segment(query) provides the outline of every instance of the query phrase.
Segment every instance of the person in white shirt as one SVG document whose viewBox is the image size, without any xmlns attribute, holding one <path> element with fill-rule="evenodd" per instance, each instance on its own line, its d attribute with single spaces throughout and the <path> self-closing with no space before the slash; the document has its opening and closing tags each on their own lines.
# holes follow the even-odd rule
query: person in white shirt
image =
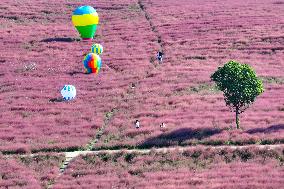
<svg viewBox="0 0 284 189">
<path fill-rule="evenodd" d="M 160 126 L 160 128 L 166 128 L 165 122 L 164 124 L 163 122 Z"/>
<path fill-rule="evenodd" d="M 138 120 L 137 121 L 136 119 L 135 124 L 136 129 L 140 128 L 140 124 Z"/>
</svg>

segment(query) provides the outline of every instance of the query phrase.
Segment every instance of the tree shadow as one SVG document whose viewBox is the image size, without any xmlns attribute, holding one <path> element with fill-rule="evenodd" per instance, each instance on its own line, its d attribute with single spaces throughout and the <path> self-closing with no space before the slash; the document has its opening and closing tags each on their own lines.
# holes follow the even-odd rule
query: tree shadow
<svg viewBox="0 0 284 189">
<path fill-rule="evenodd" d="M 266 128 L 257 128 L 251 129 L 247 131 L 246 132 L 250 134 L 261 133 L 269 133 L 276 132 L 280 130 L 284 130 L 284 124 L 276 124 L 278 125 L 273 125 Z"/>
<path fill-rule="evenodd" d="M 144 141 L 140 144 L 137 146 L 140 148 L 145 148 L 158 147 L 174 145 L 179 145 L 183 142 L 187 140 L 193 140 L 191 139 L 201 140 L 205 138 L 209 137 L 222 132 L 223 129 L 211 128 L 194 129 L 188 128 L 183 128 L 176 130 L 169 133 L 164 133 L 152 138 L 148 139 Z"/>
<path fill-rule="evenodd" d="M 80 39 L 76 38 L 72 38 L 68 37 L 66 38 L 62 37 L 59 37 L 55 38 L 49 38 L 41 40 L 41 42 L 69 42 L 80 41 Z"/>
<path fill-rule="evenodd" d="M 49 99 L 49 102 L 63 102 L 64 100 L 64 99 L 60 97 L 61 98 L 53 98 Z"/>
</svg>

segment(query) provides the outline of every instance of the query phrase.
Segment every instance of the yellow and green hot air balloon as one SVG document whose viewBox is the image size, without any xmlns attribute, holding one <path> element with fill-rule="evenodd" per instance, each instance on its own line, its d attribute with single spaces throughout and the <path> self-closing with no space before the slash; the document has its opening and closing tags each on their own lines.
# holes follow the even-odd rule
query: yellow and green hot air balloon
<svg viewBox="0 0 284 189">
<path fill-rule="evenodd" d="M 95 43 L 97 44 L 93 44 L 91 48 L 91 53 L 94 53 L 99 55 L 102 54 L 103 50 L 103 46 L 101 44 Z"/>
<path fill-rule="evenodd" d="M 73 12 L 72 19 L 73 24 L 76 28 L 80 34 L 84 41 L 85 40 L 93 39 L 96 31 L 97 30 L 97 26 L 99 22 L 99 17 L 96 11 L 93 7 L 89 6 L 80 6 Z"/>
</svg>

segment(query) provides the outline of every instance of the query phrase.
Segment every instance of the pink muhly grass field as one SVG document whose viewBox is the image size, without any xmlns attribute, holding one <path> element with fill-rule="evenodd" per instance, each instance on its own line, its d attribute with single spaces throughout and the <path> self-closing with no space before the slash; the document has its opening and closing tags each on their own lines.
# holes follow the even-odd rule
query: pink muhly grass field
<svg viewBox="0 0 284 189">
<path fill-rule="evenodd" d="M 283 168 L 283 152 L 279 149 L 269 151 L 256 149 L 253 148 L 244 150 L 240 149 L 233 150 L 229 149 L 221 149 L 217 150 L 202 148 L 187 150 L 183 152 L 175 151 L 163 153 L 154 150 L 149 154 L 128 153 L 120 152 L 122 153 L 91 155 L 81 156 L 75 159 L 71 163 L 64 174 L 57 179 L 54 188 L 68 187 L 71 186 L 81 188 L 87 187 L 94 188 L 127 188 L 131 187 L 140 188 L 224 188 L 280 188 L 283 184 L 284 169 Z"/>
<path fill-rule="evenodd" d="M 45 153 L 46 154 L 41 153 L 32 157 L 28 156 L 13 156 L 8 159 L 2 156 L 0 158 L 0 188 L 47 188 L 51 184 L 52 184 L 59 173 L 59 167 L 62 163 L 65 158 L 63 154 Z"/>
<path fill-rule="evenodd" d="M 284 15 L 280 5 L 271 0 L 251 1 L 238 1 L 233 3 L 229 1 L 216 2 L 208 1 L 201 3 L 197 1 L 186 1 L 158 0 L 156 1 L 141 1 L 145 8 L 156 31 L 156 35 L 160 36 L 165 53 L 165 58 L 163 64 L 146 73 L 145 78 L 139 81 L 136 87 L 128 91 L 121 104 L 120 110 L 114 117 L 101 141 L 94 148 L 106 147 L 137 146 L 152 139 L 153 146 L 200 143 L 221 144 L 235 143 L 239 144 L 262 143 L 283 143 L 284 135 L 284 102 L 284 74 L 283 70 L 284 62 L 283 36 L 281 32 L 281 19 Z M 235 115 L 225 105 L 222 94 L 214 88 L 214 83 L 210 82 L 210 76 L 217 68 L 232 59 L 251 65 L 264 82 L 265 92 L 258 97 L 255 102 L 240 116 L 242 131 L 231 131 L 230 128 L 235 128 Z M 187 130 L 188 139 L 178 142 L 165 141 L 160 139 L 164 134 L 169 134 Z M 192 137 L 192 131 L 203 132 L 209 129 L 219 129 L 219 132 L 214 132 L 204 137 Z M 136 119 L 140 120 L 141 129 L 135 130 L 133 123 Z M 163 121 L 168 127 L 162 131 L 159 126 Z"/>
<path fill-rule="evenodd" d="M 89 50 L 92 43 L 80 41 L 77 33 L 71 22 L 70 16 L 75 8 L 81 4 L 77 2 L 66 2 L 62 0 L 47 3 L 43 1 L 19 3 L 15 1 L 5 1 L 0 17 L 1 26 L 0 37 L 2 41 L 0 69 L 1 86 L 0 91 L 0 150 L 8 152 L 25 152 L 45 150 L 65 150 L 82 148 L 96 135 L 96 131 L 105 123 L 105 115 L 113 109 L 117 110 L 106 127 L 105 134 L 94 148 L 122 146 L 137 146 L 151 141 L 150 146 L 165 145 L 182 145 L 198 143 L 210 144 L 229 143 L 278 143 L 283 141 L 284 131 L 283 127 L 284 113 L 283 95 L 284 90 L 283 73 L 283 39 L 280 18 L 284 15 L 280 5 L 271 0 L 230 2 L 222 0 L 222 3 L 207 1 L 203 3 L 171 0 L 140 1 L 147 13 L 147 19 L 136 1 L 127 0 L 115 1 L 97 1 L 94 6 L 99 13 L 101 20 L 94 42 L 101 43 L 106 51 L 102 54 L 103 66 L 99 75 L 83 75 L 82 59 Z M 234 127 L 234 116 L 225 105 L 221 92 L 216 91 L 209 77 L 217 67 L 232 59 L 252 65 L 264 81 L 265 91 L 247 111 L 241 115 L 242 131 L 231 131 L 229 127 Z M 78 94 L 76 100 L 69 102 L 56 102 L 56 98 L 60 97 L 59 91 L 64 84 L 72 84 L 76 86 Z M 159 47 L 159 42 L 166 54 L 163 64 L 154 66 L 150 63 Z M 133 126 L 134 119 L 139 119 L 142 127 L 137 131 Z M 174 141 L 164 140 L 159 138 L 170 138 L 172 134 L 178 139 L 181 135 L 182 140 Z M 158 127 L 163 121 L 168 128 L 162 130 Z M 93 5 L 93 1 L 87 1 L 86 4 Z"/>
<path fill-rule="evenodd" d="M 45 153 L 46 154 L 41 153 L 36 155 L 32 157 L 28 156 L 24 157 L 18 156 L 14 156 L 8 159 L 4 157 L 0 156 L 0 177 L 1 175 L 0 182 L 0 188 L 47 188 L 48 185 L 52 184 L 59 173 L 59 167 L 65 158 L 63 154 Z"/>
<path fill-rule="evenodd" d="M 66 157 L 61 152 L 85 149 L 87 144 L 92 144 L 98 139 L 92 149 L 110 148 L 148 148 L 165 146 L 216 145 L 284 144 L 284 95 L 283 3 L 275 0 L 241 0 L 234 2 L 227 0 L 208 1 L 182 0 L 114 0 L 83 1 L 98 10 L 100 22 L 94 41 L 81 41 L 79 35 L 73 26 L 71 20 L 72 11 L 83 3 L 63 0 L 37 1 L 3 0 L 0 9 L 0 120 L 0 153 L 19 155 L 0 156 L 0 188 L 69 188 L 202 188 L 280 188 L 284 185 L 283 148 L 271 150 L 253 148 L 246 150 L 198 148 L 182 152 L 176 151 L 164 153 L 153 151 L 149 154 L 129 154 L 125 152 L 118 153 L 80 156 L 72 160 L 63 174 L 59 176 L 59 169 Z M 232 59 L 253 66 L 257 74 L 264 82 L 265 92 L 258 97 L 248 110 L 241 115 L 241 130 L 235 130 L 234 115 L 226 106 L 221 92 L 216 89 L 209 76 L 220 66 Z M 83 75 L 82 59 L 90 50 L 92 43 L 99 43 L 103 45 L 102 68 L 98 75 Z M 77 90 L 77 98 L 69 102 L 60 102 L 60 90 L 66 84 L 73 84 Z M 160 66 L 155 59 L 155 54 L 162 47 L 165 54 L 164 62 Z M 137 118 L 140 122 L 140 128 L 136 129 L 133 124 Z M 32 157 L 19 154 L 42 152 Z M 166 128 L 159 128 L 162 122 L 166 123 Z"/>
<path fill-rule="evenodd" d="M 143 13 L 131 8 L 134 1 L 116 1 L 114 10 L 111 1 L 96 2 L 94 7 L 98 10 L 101 20 L 95 39 L 91 42 L 78 41 L 78 33 L 72 25 L 71 18 L 72 11 L 82 3 L 70 3 L 62 0 L 49 2 L 43 1 L 21 3 L 14 1 L 3 2 L 0 21 L 3 28 L 0 32 L 2 47 L 0 51 L 0 76 L 1 80 L 0 91 L 0 150 L 4 152 L 25 152 L 45 150 L 76 149 L 84 147 L 95 135 L 97 130 L 103 125 L 106 113 L 117 107 L 121 96 L 131 83 L 137 80 L 144 71 L 150 67 L 149 62 L 150 56 L 155 53 L 156 46 L 154 41 L 155 37 L 151 32 Z M 103 64 L 101 72 L 97 75 L 84 75 L 82 62 L 84 55 L 90 51 L 91 46 L 94 42 L 103 44 L 105 50 L 102 56 Z M 77 90 L 77 98 L 70 102 L 56 102 L 57 98 L 61 97 L 60 90 L 66 84 L 73 84 Z M 93 0 L 88 2 L 90 5 L 94 4 Z M 148 41 L 140 44 L 141 40 Z M 138 31 L 142 35 L 137 35 Z"/>
<path fill-rule="evenodd" d="M 106 130 L 105 134 L 100 141 L 96 144 L 95 148 L 115 146 L 138 146 L 142 143 L 151 141 L 152 146 L 174 145 L 181 144 L 181 145 L 199 143 L 226 144 L 230 141 L 238 144 L 263 143 L 270 141 L 269 143 L 277 143 L 283 141 L 284 133 L 284 124 L 283 126 L 284 115 L 282 110 L 280 110 L 281 105 L 278 100 L 283 98 L 277 95 L 279 91 L 276 86 L 271 86 L 271 88 L 267 88 L 265 93 L 259 97 L 253 105 L 245 112 L 241 116 L 241 125 L 243 129 L 239 131 L 235 130 L 235 126 L 234 113 L 230 112 L 228 107 L 226 107 L 221 93 L 213 94 L 199 95 L 188 91 L 188 95 L 177 95 L 166 97 L 158 91 L 143 95 L 134 95 L 130 94 L 122 105 L 120 111 L 116 113 Z M 140 129 L 135 129 L 133 120 L 140 119 Z M 175 135 L 178 141 L 171 144 L 169 143 Z M 159 128 L 162 122 L 166 123 L 166 129 Z M 166 137 L 166 141 L 161 139 Z M 180 138 L 184 136 L 184 140 Z M 280 91 L 284 91 L 284 88 Z"/>
<path fill-rule="evenodd" d="M 32 172 L 16 162 L 12 160 L 5 160 L 1 158 L 0 160 L 0 164 L 1 170 L 0 169 L 1 177 L 0 184 L 0 188 L 33 188 L 37 189 L 41 188 L 40 185 L 39 181 L 33 176 Z"/>
</svg>

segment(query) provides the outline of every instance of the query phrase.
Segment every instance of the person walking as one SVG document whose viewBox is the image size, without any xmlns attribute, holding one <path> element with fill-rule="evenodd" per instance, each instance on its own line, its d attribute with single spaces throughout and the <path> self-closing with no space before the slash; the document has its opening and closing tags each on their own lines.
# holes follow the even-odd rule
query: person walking
<svg viewBox="0 0 284 189">
<path fill-rule="evenodd" d="M 162 63 L 163 57 L 164 54 L 160 51 L 158 51 L 157 56 L 157 58 L 160 64 Z"/>
<path fill-rule="evenodd" d="M 166 128 L 166 127 L 165 123 L 161 123 L 160 128 Z"/>
<path fill-rule="evenodd" d="M 135 123 L 135 128 L 138 129 L 140 128 L 140 125 L 139 120 L 136 120 Z"/>
</svg>

